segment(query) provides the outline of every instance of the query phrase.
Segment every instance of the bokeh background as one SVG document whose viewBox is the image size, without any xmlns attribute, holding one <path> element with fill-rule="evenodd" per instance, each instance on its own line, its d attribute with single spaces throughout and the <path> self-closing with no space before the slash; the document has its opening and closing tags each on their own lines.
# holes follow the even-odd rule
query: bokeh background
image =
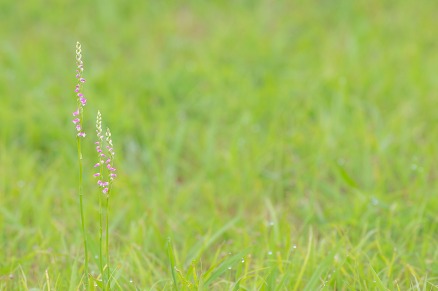
<svg viewBox="0 0 438 291">
<path fill-rule="evenodd" d="M 386 287 L 409 286 L 412 271 L 422 284 L 437 284 L 437 125 L 438 5 L 435 1 L 273 1 L 190 1 L 0 1 L 0 255 L 0 284 L 6 288 L 19 288 L 25 275 L 27 287 L 44 286 L 46 269 L 61 290 L 78 278 L 72 269 L 80 269 L 81 241 L 77 195 L 78 172 L 75 133 L 70 114 L 75 110 L 75 43 L 81 41 L 83 52 L 86 105 L 85 173 L 86 207 L 90 237 L 95 233 L 97 191 L 92 178 L 94 159 L 94 126 L 97 109 L 103 113 L 104 124 L 111 128 L 116 151 L 119 177 L 114 187 L 111 212 L 112 256 L 120 269 L 119 281 L 123 288 L 170 288 L 166 241 L 171 236 L 183 273 L 193 260 L 207 269 L 220 254 L 252 247 L 253 262 L 246 269 L 258 274 L 242 283 L 249 289 L 262 286 L 273 269 L 278 277 L 293 281 L 305 256 L 310 231 L 314 238 L 310 267 L 303 274 L 308 279 L 328 250 L 342 248 L 338 254 L 345 259 L 351 249 L 359 253 L 344 274 L 333 275 L 326 281 L 333 286 L 365 288 L 356 277 L 378 275 Z M 288 246 L 297 245 L 302 252 L 288 272 L 269 261 L 268 252 L 286 259 Z M 236 281 L 228 275 L 215 288 L 227 288 Z"/>
</svg>

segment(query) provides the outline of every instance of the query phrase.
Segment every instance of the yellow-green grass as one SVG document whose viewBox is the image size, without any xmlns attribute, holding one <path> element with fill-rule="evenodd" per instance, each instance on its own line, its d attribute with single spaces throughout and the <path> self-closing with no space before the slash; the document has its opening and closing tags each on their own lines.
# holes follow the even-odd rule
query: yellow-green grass
<svg viewBox="0 0 438 291">
<path fill-rule="evenodd" d="M 112 192 L 110 226 L 110 256 L 116 290 L 319 290 L 432 290 L 438 286 L 438 134 L 437 128 L 438 80 L 437 2 L 424 0 L 386 1 L 238 1 L 50 1 L 0 2 L 0 260 L 0 290 L 77 290 L 83 270 L 83 250 L 77 192 L 78 172 L 74 127 L 70 116 L 75 107 L 75 41 L 82 42 L 88 103 L 85 112 L 84 172 L 85 212 L 90 245 L 91 269 L 98 274 L 98 191 L 92 178 L 95 155 L 93 146 L 95 113 L 100 108 L 113 134 L 119 175 Z"/>
</svg>

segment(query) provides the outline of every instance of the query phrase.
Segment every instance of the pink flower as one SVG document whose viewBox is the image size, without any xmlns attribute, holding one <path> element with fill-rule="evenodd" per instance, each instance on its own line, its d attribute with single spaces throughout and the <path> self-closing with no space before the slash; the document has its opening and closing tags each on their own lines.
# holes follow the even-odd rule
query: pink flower
<svg viewBox="0 0 438 291">
<path fill-rule="evenodd" d="M 85 79 L 82 77 L 83 69 L 83 65 L 81 51 L 81 46 L 79 42 L 76 45 L 76 63 L 77 67 L 76 72 L 76 78 L 78 79 L 78 83 L 75 86 L 75 90 L 74 90 L 77 96 L 77 99 L 78 107 L 74 113 L 73 111 L 73 117 L 78 117 L 78 116 L 82 117 L 83 108 L 86 104 L 87 100 L 84 97 L 82 92 L 81 91 L 81 84 L 79 83 L 84 83 Z M 81 131 L 82 129 L 80 122 L 81 122 L 80 118 L 75 118 L 73 121 L 78 132 L 77 135 L 79 137 L 85 137 L 86 135 L 85 133 Z"/>
<path fill-rule="evenodd" d="M 114 172 L 117 170 L 113 166 L 114 161 L 112 157 L 114 153 L 112 146 L 111 135 L 109 129 L 107 129 L 105 142 L 104 140 L 104 136 L 102 133 L 102 126 L 101 115 L 98 110 L 96 121 L 96 132 L 98 140 L 95 143 L 99 162 L 95 164 L 95 168 L 100 168 L 100 175 L 103 179 L 98 181 L 98 185 L 103 188 L 102 192 L 105 194 L 110 192 L 109 188 L 113 181 L 117 176 Z M 107 166 L 104 168 L 99 167 L 105 165 Z"/>
<path fill-rule="evenodd" d="M 100 176 L 100 173 L 96 173 L 92 176 L 96 177 Z"/>
</svg>

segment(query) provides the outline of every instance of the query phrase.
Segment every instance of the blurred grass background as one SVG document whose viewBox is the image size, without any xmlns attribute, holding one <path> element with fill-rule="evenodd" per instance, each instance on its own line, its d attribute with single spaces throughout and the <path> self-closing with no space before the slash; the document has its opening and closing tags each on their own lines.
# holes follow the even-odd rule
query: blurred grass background
<svg viewBox="0 0 438 291">
<path fill-rule="evenodd" d="M 87 197 L 86 202 L 90 236 L 94 236 L 97 216 L 92 165 L 94 161 L 93 136 L 96 111 L 100 109 L 106 124 L 112 128 L 119 174 L 112 197 L 112 257 L 118 268 L 120 289 L 170 289 L 172 285 L 166 249 L 167 237 L 172 237 L 179 274 L 198 288 L 191 263 L 200 277 L 228 255 L 250 247 L 243 264 L 220 276 L 208 289 L 290 289 L 295 286 L 313 288 L 326 286 L 330 289 L 419 288 L 431 289 L 438 284 L 437 185 L 437 50 L 438 4 L 433 1 L 280 1 L 192 1 L 28 1 L 24 2 L 0 1 L 0 239 L 0 286 L 4 289 L 47 288 L 46 269 L 56 289 L 76 288 L 80 275 L 82 250 L 77 197 L 77 169 L 75 131 L 70 119 L 75 107 L 75 41 L 82 42 L 88 103 L 85 109 L 88 147 L 84 148 Z M 178 285 L 189 287 L 181 277 Z"/>
</svg>

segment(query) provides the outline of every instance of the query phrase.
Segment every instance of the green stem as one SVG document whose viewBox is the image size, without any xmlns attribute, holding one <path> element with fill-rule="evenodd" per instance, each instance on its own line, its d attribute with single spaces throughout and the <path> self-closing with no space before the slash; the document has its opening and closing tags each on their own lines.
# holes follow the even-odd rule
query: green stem
<svg viewBox="0 0 438 291">
<path fill-rule="evenodd" d="M 85 230 L 85 223 L 83 205 L 83 172 L 82 157 L 81 146 L 80 137 L 77 137 L 78 159 L 79 157 L 79 194 L 80 208 L 81 222 L 83 238 L 84 246 L 84 254 L 85 256 L 84 261 L 85 285 L 87 289 L 88 277 L 88 255 L 87 238 Z"/>
<path fill-rule="evenodd" d="M 110 285 L 110 270 L 109 251 L 109 197 L 110 191 L 108 191 L 106 199 L 106 247 L 107 263 L 108 289 L 109 291 Z"/>
<path fill-rule="evenodd" d="M 102 251 L 103 243 L 102 244 L 103 236 L 103 222 L 102 203 L 102 192 L 101 194 L 99 190 L 98 196 L 99 194 L 99 221 L 100 225 L 99 240 L 99 256 L 100 270 L 102 278 L 102 283 L 104 287 L 105 285 L 104 271 L 103 264 L 103 249 Z"/>
</svg>

